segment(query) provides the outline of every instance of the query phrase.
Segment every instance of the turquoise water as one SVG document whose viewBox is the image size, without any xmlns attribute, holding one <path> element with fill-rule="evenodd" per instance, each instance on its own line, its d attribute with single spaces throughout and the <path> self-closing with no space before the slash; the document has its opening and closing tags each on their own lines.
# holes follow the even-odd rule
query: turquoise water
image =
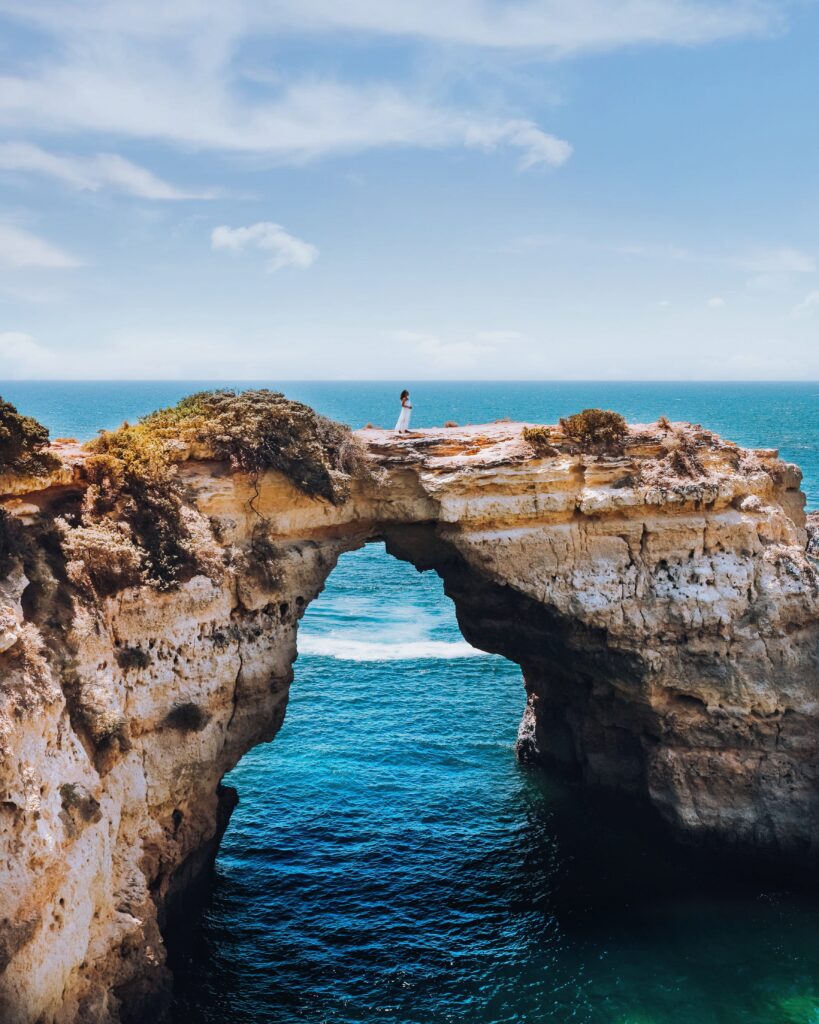
<svg viewBox="0 0 819 1024">
<path fill-rule="evenodd" d="M 523 1024 L 549 1021 L 594 1024 L 819 1024 L 819 908 L 812 896 L 752 881 L 679 851 L 626 804 L 596 797 L 547 774 L 519 767 L 512 749 L 524 699 L 520 674 L 511 663 L 473 651 L 463 642 L 438 579 L 388 557 L 379 544 L 345 556 L 301 624 L 299 657 L 287 719 L 275 743 L 251 751 L 229 778 L 242 797 L 220 852 L 212 899 L 175 954 L 177 993 L 175 1024 L 376 1024 Z M 590 404 L 617 408 L 631 419 L 650 420 L 660 414 L 692 419 L 747 444 L 775 446 L 802 465 L 811 505 L 819 506 L 819 384 L 424 384 L 412 387 L 417 425 L 510 417 L 547 421 Z M 0 393 L 48 424 L 56 434 L 81 436 L 170 402 L 197 386 L 183 383 L 69 384 L 14 383 L 0 386 Z M 389 424 L 396 414 L 395 384 L 283 384 L 285 392 L 347 422 Z"/>
</svg>

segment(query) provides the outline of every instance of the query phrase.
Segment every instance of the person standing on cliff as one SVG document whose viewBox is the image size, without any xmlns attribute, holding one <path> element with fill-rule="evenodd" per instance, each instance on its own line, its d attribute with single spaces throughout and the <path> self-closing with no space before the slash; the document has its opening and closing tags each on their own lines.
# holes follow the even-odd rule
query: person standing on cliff
<svg viewBox="0 0 819 1024">
<path fill-rule="evenodd" d="M 404 434 L 408 432 L 410 422 L 412 406 L 410 399 L 410 395 L 408 390 L 403 390 L 400 397 L 401 403 L 401 411 L 395 429 L 396 433 L 400 434 Z"/>
</svg>

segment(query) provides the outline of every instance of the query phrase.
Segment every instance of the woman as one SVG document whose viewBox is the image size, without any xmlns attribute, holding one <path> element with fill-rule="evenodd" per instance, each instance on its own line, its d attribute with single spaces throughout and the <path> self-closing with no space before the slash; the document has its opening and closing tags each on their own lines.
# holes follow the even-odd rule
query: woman
<svg viewBox="0 0 819 1024">
<path fill-rule="evenodd" d="M 408 390 L 403 390 L 400 397 L 401 403 L 401 411 L 395 428 L 396 432 L 400 434 L 407 433 L 409 427 L 412 407 Z"/>
</svg>

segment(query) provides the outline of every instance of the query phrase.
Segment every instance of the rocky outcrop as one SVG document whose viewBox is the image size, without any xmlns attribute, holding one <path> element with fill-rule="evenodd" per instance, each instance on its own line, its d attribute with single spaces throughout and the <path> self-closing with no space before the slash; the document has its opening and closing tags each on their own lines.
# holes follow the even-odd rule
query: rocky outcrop
<svg viewBox="0 0 819 1024">
<path fill-rule="evenodd" d="M 770 451 L 747 452 L 700 429 L 633 428 L 621 455 L 583 455 L 558 442 L 532 449 L 515 423 L 420 432 L 401 440 L 373 430 L 360 433 L 378 470 L 339 505 L 308 497 L 278 472 L 253 478 L 201 453 L 178 453 L 188 498 L 224 554 L 222 573 L 193 577 L 167 591 L 137 585 L 91 601 L 69 581 L 53 518 L 84 489 L 82 452 L 63 450 L 63 466 L 50 477 L 4 488 L 4 504 L 32 541 L 24 558 L 13 559 L 0 589 L 0 1019 L 9 1024 L 98 1024 L 158 1018 L 167 1002 L 169 980 L 160 928 L 165 912 L 201 877 L 225 827 L 233 798 L 220 781 L 250 747 L 274 737 L 284 717 L 301 615 L 323 586 L 341 553 L 380 538 L 394 555 L 441 574 L 467 640 L 521 664 L 529 700 L 519 739 L 522 757 L 557 762 L 594 783 L 632 791 L 653 805 L 682 839 L 776 858 L 779 864 L 812 863 L 819 854 L 817 664 L 819 657 L 819 587 L 809 553 L 799 472 Z"/>
</svg>

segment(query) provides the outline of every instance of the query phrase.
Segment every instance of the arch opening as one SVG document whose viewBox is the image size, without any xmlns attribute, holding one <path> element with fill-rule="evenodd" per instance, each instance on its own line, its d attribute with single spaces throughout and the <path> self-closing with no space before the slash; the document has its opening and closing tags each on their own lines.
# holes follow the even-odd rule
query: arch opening
<svg viewBox="0 0 819 1024">
<path fill-rule="evenodd" d="M 650 1015 L 661 1022 L 668 1003 L 669 957 L 681 956 L 690 981 L 685 1000 L 696 1007 L 759 1005 L 784 987 L 788 954 L 805 943 L 809 919 L 788 935 L 772 906 L 755 910 L 761 928 L 749 935 L 747 904 L 731 903 L 732 883 L 681 854 L 630 801 L 608 795 L 602 799 L 548 772 L 516 761 L 513 746 L 525 698 L 518 667 L 508 660 L 469 651 L 438 577 L 389 556 L 386 548 L 408 555 L 412 538 L 392 536 L 341 556 L 322 594 L 310 605 L 300 627 L 299 650 L 287 716 L 275 742 L 249 751 L 229 778 L 242 797 L 222 844 L 213 892 L 191 943 L 170 945 L 176 988 L 176 1023 L 214 1024 L 226 1014 L 247 1024 L 289 1024 L 308 1019 L 344 1024 L 381 1019 L 472 1022 L 537 1019 L 611 1020 L 614 1012 Z M 737 948 L 758 969 L 753 983 L 729 975 Z M 692 920 L 689 900 L 697 892 L 702 916 Z M 729 972 L 717 986 L 713 963 Z M 776 955 L 762 935 L 784 944 Z M 714 939 L 702 945 L 703 921 Z"/>
</svg>

